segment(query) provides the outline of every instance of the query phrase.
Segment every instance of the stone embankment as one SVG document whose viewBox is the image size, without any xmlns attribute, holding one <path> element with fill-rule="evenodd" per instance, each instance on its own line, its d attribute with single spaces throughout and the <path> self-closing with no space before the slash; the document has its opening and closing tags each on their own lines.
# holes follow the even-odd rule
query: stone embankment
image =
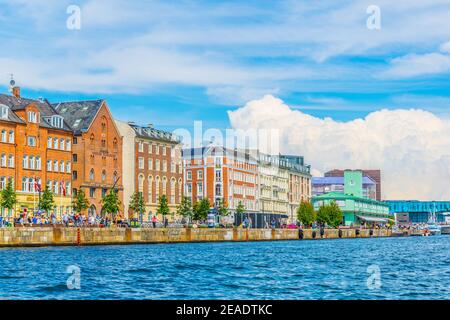
<svg viewBox="0 0 450 320">
<path fill-rule="evenodd" d="M 19 227 L 15 228 L 0 228 L 0 247 L 44 246 L 95 245 L 124 244 L 167 243 L 208 242 L 237 241 L 261 241 L 284 240 L 328 239 L 339 238 L 353 238 L 384 237 L 391 236 L 391 231 L 384 229 L 340 229 L 324 229 L 323 231 L 308 229 L 301 230 L 291 229 L 222 229 L 192 228 L 141 228 L 112 228 L 38 227 Z"/>
</svg>

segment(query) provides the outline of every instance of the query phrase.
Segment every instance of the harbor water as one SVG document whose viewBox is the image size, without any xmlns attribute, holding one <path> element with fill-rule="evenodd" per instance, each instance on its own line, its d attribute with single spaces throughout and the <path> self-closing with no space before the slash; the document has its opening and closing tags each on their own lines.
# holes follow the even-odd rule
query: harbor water
<svg viewBox="0 0 450 320">
<path fill-rule="evenodd" d="M 348 239 L 260 242 L 217 243 L 199 243 L 111 246 L 18 248 L 0 248 L 0 299 L 450 299 L 450 236 L 425 237 Z"/>
</svg>

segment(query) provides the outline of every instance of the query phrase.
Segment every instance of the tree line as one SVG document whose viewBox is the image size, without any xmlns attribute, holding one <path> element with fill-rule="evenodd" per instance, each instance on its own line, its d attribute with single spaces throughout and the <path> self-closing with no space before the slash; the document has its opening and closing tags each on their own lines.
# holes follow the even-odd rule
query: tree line
<svg viewBox="0 0 450 320">
<path fill-rule="evenodd" d="M 298 220 L 305 226 L 311 226 L 315 222 L 321 225 L 325 225 L 325 224 L 334 228 L 338 227 L 342 223 L 343 217 L 342 211 L 336 202 L 334 200 L 328 204 L 322 204 L 316 212 L 313 206 L 310 202 L 302 202 L 297 210 L 297 216 Z"/>
</svg>

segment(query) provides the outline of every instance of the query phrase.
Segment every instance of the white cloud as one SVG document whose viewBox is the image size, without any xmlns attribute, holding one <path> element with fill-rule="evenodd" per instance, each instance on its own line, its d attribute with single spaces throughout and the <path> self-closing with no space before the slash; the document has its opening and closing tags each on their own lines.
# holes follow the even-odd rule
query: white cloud
<svg viewBox="0 0 450 320">
<path fill-rule="evenodd" d="M 268 95 L 261 99 L 250 101 L 242 108 L 229 112 L 229 117 L 232 127 L 238 129 L 280 129 L 280 147 L 282 152 L 304 155 L 307 162 L 311 164 L 315 172 L 323 172 L 335 168 L 381 168 L 383 176 L 382 180 L 383 196 L 388 199 L 450 199 L 450 190 L 447 185 L 450 180 L 450 120 L 441 118 L 429 112 L 417 109 L 403 110 L 382 110 L 371 113 L 363 119 L 357 119 L 347 122 L 339 122 L 330 118 L 320 119 L 291 108 L 275 97 Z"/>
<path fill-rule="evenodd" d="M 384 77 L 405 78 L 426 75 L 443 73 L 450 71 L 450 55 L 447 55 L 435 52 L 421 55 L 413 54 L 407 55 L 402 57 L 396 58 L 391 61 L 391 67 L 380 75 Z"/>
</svg>

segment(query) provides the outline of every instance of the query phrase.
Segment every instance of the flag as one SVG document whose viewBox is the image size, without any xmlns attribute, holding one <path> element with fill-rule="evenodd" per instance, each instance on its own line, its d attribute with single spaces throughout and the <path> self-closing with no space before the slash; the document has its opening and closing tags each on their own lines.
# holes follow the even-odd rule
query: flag
<svg viewBox="0 0 450 320">
<path fill-rule="evenodd" d="M 41 185 L 36 177 L 34 179 L 34 190 L 40 192 L 41 192 Z"/>
<path fill-rule="evenodd" d="M 61 184 L 61 192 L 63 196 L 66 196 L 66 189 L 64 181 L 65 180 L 61 181 L 60 186 Z"/>
</svg>

